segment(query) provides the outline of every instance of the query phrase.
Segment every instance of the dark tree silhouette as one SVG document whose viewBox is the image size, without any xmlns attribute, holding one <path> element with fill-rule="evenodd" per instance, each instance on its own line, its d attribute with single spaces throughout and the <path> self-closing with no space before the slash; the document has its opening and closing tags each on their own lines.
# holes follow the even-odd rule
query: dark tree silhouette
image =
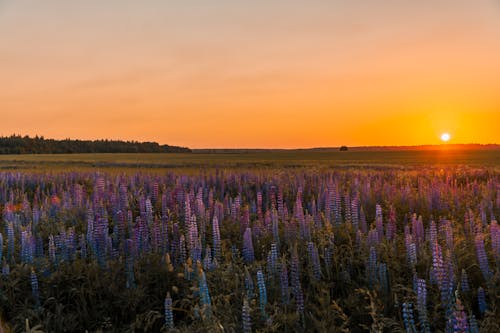
<svg viewBox="0 0 500 333">
<path fill-rule="evenodd" d="M 78 140 L 66 139 L 62 140 L 46 139 L 42 136 L 36 136 L 32 138 L 28 136 L 12 135 L 8 137 L 0 137 L 0 154 L 52 154 L 75 153 L 184 153 L 191 152 L 190 148 L 166 145 L 161 145 L 155 142 L 119 141 L 121 140 Z"/>
</svg>

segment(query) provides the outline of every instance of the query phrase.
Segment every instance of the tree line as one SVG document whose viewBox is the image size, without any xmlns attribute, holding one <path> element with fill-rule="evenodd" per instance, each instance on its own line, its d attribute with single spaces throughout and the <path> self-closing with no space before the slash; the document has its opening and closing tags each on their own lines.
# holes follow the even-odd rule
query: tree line
<svg viewBox="0 0 500 333">
<path fill-rule="evenodd" d="M 191 152 L 190 148 L 166 145 L 161 145 L 156 142 L 123 141 L 119 140 L 77 140 L 67 139 L 61 140 L 51 139 L 47 139 L 42 136 L 37 136 L 33 137 L 17 135 L 0 137 L 0 154 L 57 154 L 80 153 L 184 153 Z"/>
</svg>

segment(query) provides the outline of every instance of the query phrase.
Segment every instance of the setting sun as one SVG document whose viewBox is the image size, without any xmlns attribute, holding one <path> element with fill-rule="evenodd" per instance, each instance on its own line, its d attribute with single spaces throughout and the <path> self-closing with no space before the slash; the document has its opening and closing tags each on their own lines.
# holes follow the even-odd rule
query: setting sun
<svg viewBox="0 0 500 333">
<path fill-rule="evenodd" d="M 441 136 L 441 140 L 444 142 L 448 142 L 450 139 L 450 134 L 448 133 L 443 133 Z"/>
</svg>

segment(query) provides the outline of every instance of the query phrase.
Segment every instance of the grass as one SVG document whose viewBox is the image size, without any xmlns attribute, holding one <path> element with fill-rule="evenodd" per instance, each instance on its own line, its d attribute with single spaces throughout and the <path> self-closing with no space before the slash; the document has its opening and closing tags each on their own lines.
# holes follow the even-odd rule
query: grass
<svg viewBox="0 0 500 333">
<path fill-rule="evenodd" d="M 68 170 L 120 168 L 132 170 L 141 168 L 160 169 L 167 169 L 190 168 L 197 169 L 209 167 L 232 168 L 244 169 L 257 167 L 261 168 L 286 167 L 327 167 L 373 166 L 414 167 L 426 165 L 448 166 L 453 165 L 464 165 L 474 167 L 491 167 L 498 168 L 500 164 L 500 151 L 460 150 L 434 150 L 430 151 L 363 151 L 341 152 L 299 152 L 293 151 L 275 152 L 207 154 L 203 153 L 183 154 L 88 154 L 32 155 L 0 155 L 0 169 L 8 170 L 13 169 L 46 170 L 47 168 Z"/>
</svg>

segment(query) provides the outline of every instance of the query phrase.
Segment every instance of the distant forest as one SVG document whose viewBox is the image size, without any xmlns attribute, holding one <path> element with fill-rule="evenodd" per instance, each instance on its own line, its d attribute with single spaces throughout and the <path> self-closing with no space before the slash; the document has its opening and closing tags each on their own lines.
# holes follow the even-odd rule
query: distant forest
<svg viewBox="0 0 500 333">
<path fill-rule="evenodd" d="M 12 135 L 8 137 L 0 137 L 0 154 L 56 154 L 79 153 L 184 153 L 191 152 L 190 148 L 166 145 L 161 145 L 155 142 L 120 141 L 118 140 L 79 140 L 66 139 L 62 140 L 46 139 L 42 136 L 29 137 L 29 136 Z"/>
</svg>

